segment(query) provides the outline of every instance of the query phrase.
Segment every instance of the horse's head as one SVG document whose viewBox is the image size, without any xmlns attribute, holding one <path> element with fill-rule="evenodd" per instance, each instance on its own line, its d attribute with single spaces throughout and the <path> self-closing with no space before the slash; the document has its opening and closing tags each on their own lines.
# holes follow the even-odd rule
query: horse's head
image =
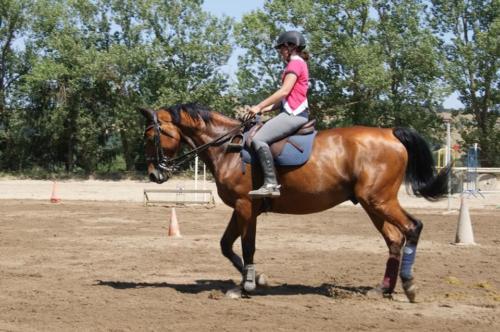
<svg viewBox="0 0 500 332">
<path fill-rule="evenodd" d="M 138 109 L 147 120 L 144 134 L 145 144 L 145 151 L 149 177 L 151 181 L 160 184 L 168 180 L 172 171 L 169 161 L 177 152 L 180 146 L 181 136 L 179 128 L 175 125 L 169 112 L 163 110 L 157 111 L 146 109 Z"/>
</svg>

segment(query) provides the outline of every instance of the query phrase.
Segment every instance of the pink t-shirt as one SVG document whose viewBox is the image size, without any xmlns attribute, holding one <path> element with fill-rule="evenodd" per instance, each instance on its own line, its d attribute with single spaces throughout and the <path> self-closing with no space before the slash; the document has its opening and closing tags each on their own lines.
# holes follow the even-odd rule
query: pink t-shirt
<svg viewBox="0 0 500 332">
<path fill-rule="evenodd" d="M 299 56 L 293 55 L 286 67 L 282 76 L 282 81 L 284 81 L 286 74 L 292 73 L 297 76 L 297 80 L 288 96 L 282 100 L 283 108 L 290 114 L 297 115 L 299 114 L 308 108 L 307 96 L 309 75 L 307 63 Z"/>
</svg>

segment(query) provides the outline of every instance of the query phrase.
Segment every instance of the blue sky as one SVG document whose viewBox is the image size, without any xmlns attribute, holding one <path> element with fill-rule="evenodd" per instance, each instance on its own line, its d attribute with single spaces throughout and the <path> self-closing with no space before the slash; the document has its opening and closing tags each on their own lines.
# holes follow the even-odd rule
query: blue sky
<svg viewBox="0 0 500 332">
<path fill-rule="evenodd" d="M 207 11 L 219 16 L 223 16 L 224 15 L 232 17 L 239 21 L 244 14 L 256 9 L 263 8 L 264 0 L 250 0 L 246 1 L 242 0 L 205 0 L 202 7 Z M 236 48 L 228 62 L 228 64 L 221 69 L 229 75 L 233 82 L 235 79 L 235 73 L 238 67 L 237 62 L 238 56 L 242 54 L 243 50 Z"/>
<path fill-rule="evenodd" d="M 263 0 L 205 0 L 203 5 L 204 9 L 216 15 L 220 16 L 224 15 L 232 17 L 239 21 L 244 14 L 256 9 L 262 8 L 265 1 Z M 239 49 L 236 49 L 229 60 L 228 65 L 223 68 L 224 72 L 228 73 L 234 80 L 234 73 L 237 68 L 237 56 L 243 52 Z M 457 98 L 457 94 L 455 92 L 443 101 L 443 106 L 447 108 L 463 108 L 463 106 Z"/>
<path fill-rule="evenodd" d="M 217 15 L 225 15 L 233 17 L 239 20 L 243 14 L 259 8 L 262 8 L 265 0 L 205 0 L 203 6 L 206 10 L 211 12 Z"/>
</svg>

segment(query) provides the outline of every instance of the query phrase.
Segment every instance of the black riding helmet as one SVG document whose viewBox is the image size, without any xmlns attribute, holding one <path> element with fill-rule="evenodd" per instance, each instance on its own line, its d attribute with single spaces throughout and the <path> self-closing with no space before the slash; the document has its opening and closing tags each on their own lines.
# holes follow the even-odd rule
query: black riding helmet
<svg viewBox="0 0 500 332">
<path fill-rule="evenodd" d="M 306 46 L 306 42 L 304 37 L 300 32 L 296 31 L 287 31 L 282 33 L 281 33 L 278 38 L 274 47 L 274 48 L 278 48 L 282 46 L 283 45 L 289 46 L 294 45 L 299 51 L 304 49 Z"/>
</svg>

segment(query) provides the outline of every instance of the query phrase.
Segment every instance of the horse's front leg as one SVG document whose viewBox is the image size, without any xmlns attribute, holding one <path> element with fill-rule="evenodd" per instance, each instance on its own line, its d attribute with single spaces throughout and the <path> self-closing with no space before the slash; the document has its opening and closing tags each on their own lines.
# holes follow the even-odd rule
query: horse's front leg
<svg viewBox="0 0 500 332">
<path fill-rule="evenodd" d="M 236 212 L 233 212 L 232 216 L 220 241 L 221 250 L 223 254 L 243 276 L 244 272 L 244 266 L 243 261 L 233 250 L 233 245 L 236 240 L 240 235 L 240 225 L 238 222 L 238 217 Z M 243 248 L 244 256 L 246 251 L 247 257 L 251 256 L 252 258 L 249 258 L 245 261 L 252 261 L 253 263 L 253 254 L 255 251 L 255 232 L 253 238 L 253 249 L 249 250 Z M 257 282 L 259 286 L 263 286 L 267 284 L 266 277 L 262 274 L 257 274 Z M 244 248 L 248 248 L 248 237 L 244 241 L 242 237 L 242 247 Z"/>
<path fill-rule="evenodd" d="M 256 227 L 256 215 L 258 214 L 253 212 L 251 203 L 245 201 L 237 205 L 233 213 L 229 223 L 220 242 L 223 255 L 230 260 L 233 265 L 242 275 L 242 285 L 244 290 L 248 292 L 255 290 L 256 285 L 263 286 L 267 286 L 267 277 L 263 274 L 257 274 L 253 258 L 255 251 Z M 236 239 L 241 236 L 243 260 L 233 251 L 233 245 Z"/>
<path fill-rule="evenodd" d="M 234 211 L 224 233 L 220 242 L 222 253 L 226 258 L 228 258 L 235 268 L 243 275 L 243 262 L 241 258 L 233 251 L 233 245 L 236 240 L 240 235 L 240 229 L 238 223 L 238 217 L 236 211 Z"/>
<path fill-rule="evenodd" d="M 255 245 L 256 237 L 256 217 L 251 217 L 249 218 L 244 218 L 241 225 L 242 229 L 241 241 L 244 264 L 243 279 L 243 287 L 245 291 L 250 292 L 254 291 L 256 287 L 256 270 L 254 262 Z"/>
</svg>

